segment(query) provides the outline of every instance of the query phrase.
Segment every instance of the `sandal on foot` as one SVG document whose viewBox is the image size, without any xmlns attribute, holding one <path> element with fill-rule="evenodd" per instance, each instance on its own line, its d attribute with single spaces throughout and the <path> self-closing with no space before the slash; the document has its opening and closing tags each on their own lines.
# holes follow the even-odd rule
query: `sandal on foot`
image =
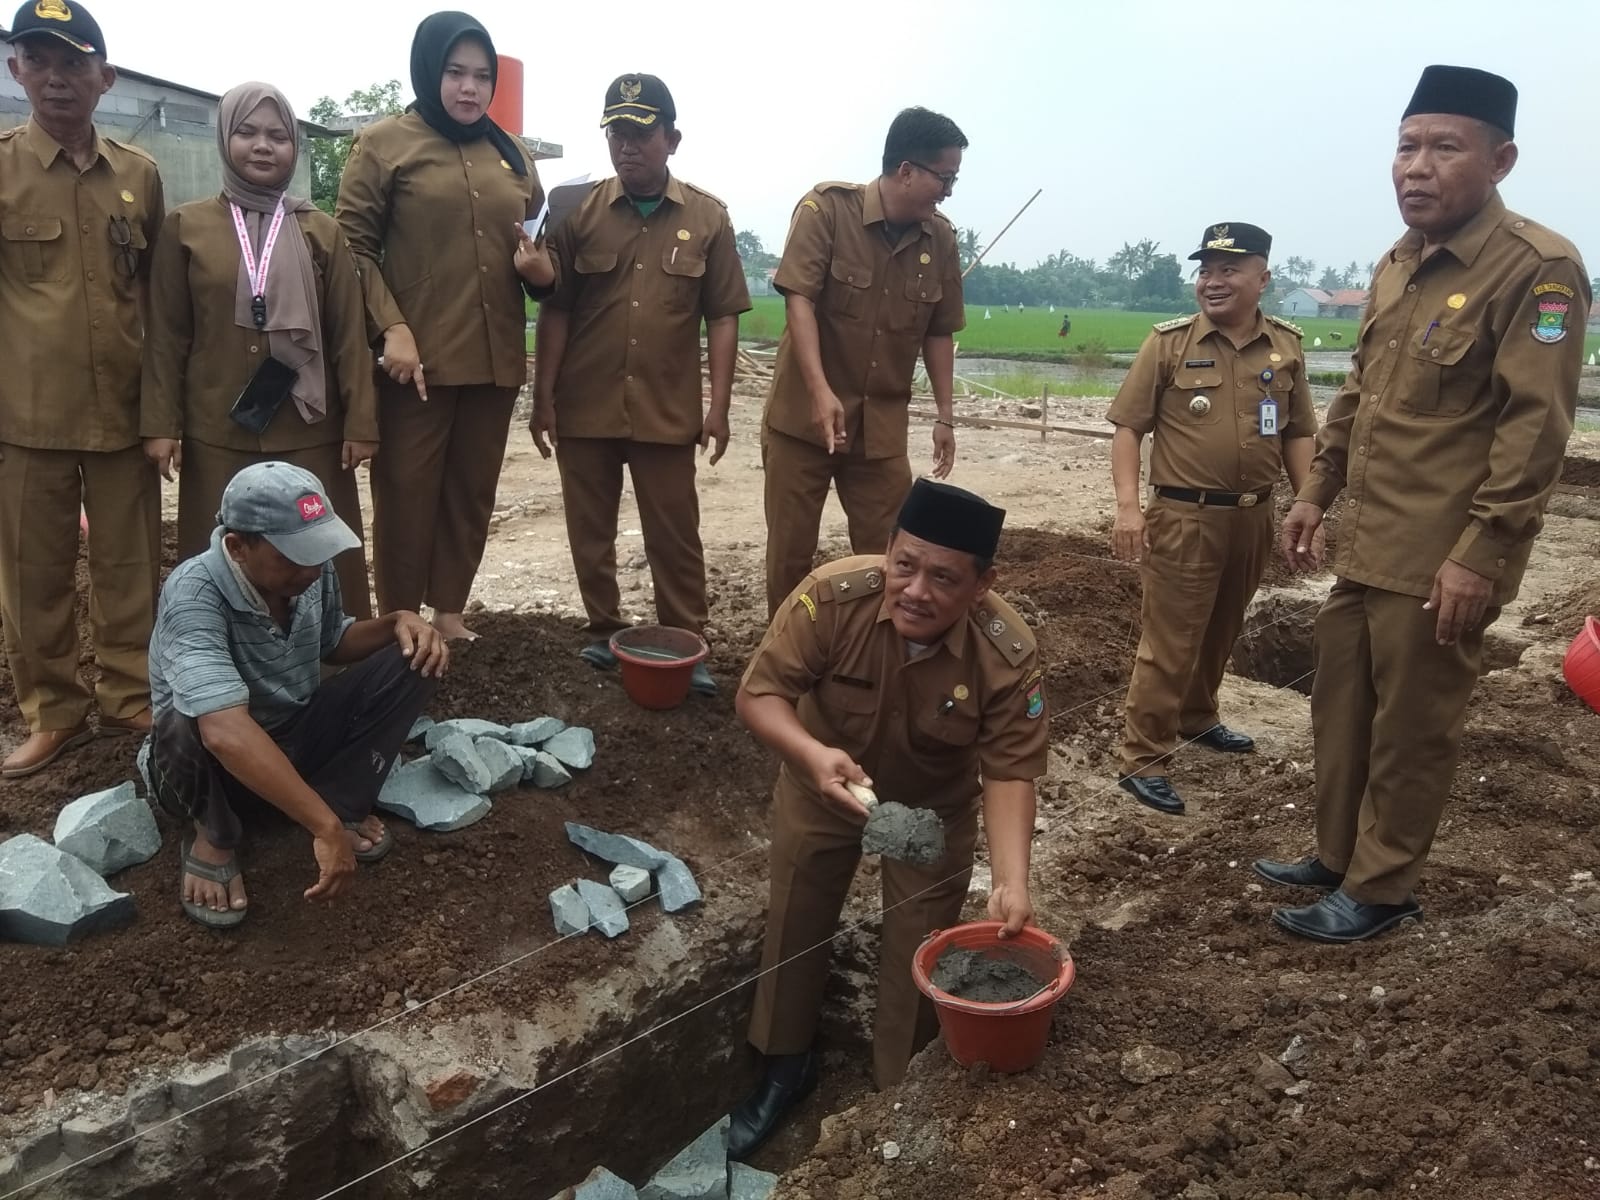
<svg viewBox="0 0 1600 1200">
<path fill-rule="evenodd" d="M 357 863 L 370 864 L 375 863 L 387 856 L 393 845 L 393 835 L 386 825 L 381 838 L 373 839 L 361 829 L 361 822 L 353 821 L 343 822 L 344 828 L 373 843 L 367 851 L 352 850 Z"/>
<path fill-rule="evenodd" d="M 219 911 L 184 898 L 182 875 L 191 875 L 226 887 L 232 880 L 241 874 L 236 857 L 225 864 L 210 864 L 192 856 L 193 837 L 182 843 L 182 873 L 180 877 L 180 902 L 184 913 L 201 925 L 216 929 L 228 929 L 238 927 L 247 916 L 248 908 Z"/>
</svg>

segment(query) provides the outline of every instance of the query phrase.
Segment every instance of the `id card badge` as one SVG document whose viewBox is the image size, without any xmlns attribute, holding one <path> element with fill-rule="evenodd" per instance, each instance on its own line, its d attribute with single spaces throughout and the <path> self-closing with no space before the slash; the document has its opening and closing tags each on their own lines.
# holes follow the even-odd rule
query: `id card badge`
<svg viewBox="0 0 1600 1200">
<path fill-rule="evenodd" d="M 1277 402 L 1269 398 L 1264 398 L 1259 405 L 1259 434 L 1264 437 L 1273 437 L 1279 435 L 1279 414 Z"/>
</svg>

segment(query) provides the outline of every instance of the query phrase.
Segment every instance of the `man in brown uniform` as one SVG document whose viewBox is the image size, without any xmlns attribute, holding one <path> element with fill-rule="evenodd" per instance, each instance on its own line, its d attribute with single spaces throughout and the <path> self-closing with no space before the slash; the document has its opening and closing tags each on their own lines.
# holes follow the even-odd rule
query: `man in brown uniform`
<svg viewBox="0 0 1600 1200">
<path fill-rule="evenodd" d="M 558 284 L 540 308 L 532 434 L 544 457 L 556 443 L 568 537 L 592 643 L 581 653 L 596 667 L 616 666 L 608 637 L 626 626 L 620 611 L 615 546 L 624 464 L 632 477 L 660 623 L 700 633 L 709 614 L 695 477 L 695 448 L 715 447 L 709 462 L 715 466 L 726 450 L 739 317 L 751 304 L 727 209 L 716 197 L 670 174 L 667 161 L 682 141 L 671 92 L 657 76 L 634 74 L 621 76 L 607 90 L 601 122 L 617 176 L 596 186 L 550 239 Z M 710 411 L 703 409 L 700 355 L 701 319 L 707 326 L 711 393 Z M 702 662 L 695 666 L 692 687 L 713 694 L 717 686 Z"/>
<path fill-rule="evenodd" d="M 0 328 L 6 341 L 0 374 L 0 615 L 9 667 L 30 736 L 0 766 L 4 778 L 31 774 L 90 737 L 88 710 L 98 703 L 100 732 L 145 731 L 151 725 L 145 653 L 154 620 L 159 564 L 160 483 L 138 440 L 142 305 L 147 299 L 150 250 L 164 217 L 163 192 L 155 164 L 147 154 L 98 135 L 93 123 L 94 110 L 115 79 L 97 23 L 80 5 L 59 0 L 27 0 L 12 23 L 9 69 L 28 96 L 33 115 L 26 125 L 0 133 Z M 92 698 L 80 679 L 74 604 L 80 506 L 88 521 L 91 621 L 100 676 Z"/>
<path fill-rule="evenodd" d="M 774 796 L 768 931 L 749 1037 L 767 1059 L 763 1085 L 734 1112 L 729 1153 L 741 1158 L 761 1143 L 816 1080 L 818 1055 L 812 1047 L 828 969 L 828 948 L 858 862 L 866 811 L 844 786 L 847 781 L 875 788 L 880 799 L 931 809 L 943 819 L 946 843 L 944 860 L 927 867 L 882 860 L 884 911 L 874 1043 L 874 1077 L 881 1088 L 900 1080 L 912 1055 L 934 1035 L 937 1021 L 910 974 L 913 951 L 929 930 L 956 923 L 968 890 L 981 796 L 994 884 L 987 911 L 1013 935 L 1032 917 L 1028 880 L 1036 781 L 1047 769 L 1048 725 L 1035 641 L 1017 614 L 991 590 L 996 578 L 993 558 L 1005 512 L 969 492 L 924 479 L 910 489 L 884 555 L 849 557 L 811 572 L 771 624 L 742 681 L 735 706 L 748 728 L 783 758 Z"/>
<path fill-rule="evenodd" d="M 1208 227 L 1191 259 L 1200 261 L 1195 288 L 1200 314 L 1162 322 L 1147 337 L 1107 416 L 1116 427 L 1112 452 L 1117 508 L 1111 543 L 1118 558 L 1143 562 L 1142 636 L 1127 697 L 1121 786 L 1150 808 L 1177 816 L 1185 804 L 1168 780 L 1167 764 L 1180 737 L 1225 752 L 1249 752 L 1255 742 L 1219 722 L 1217 694 L 1228 659 L 1273 544 L 1272 490 L 1283 469 L 1297 491 L 1307 478 L 1316 426 L 1297 328 L 1279 318 L 1262 316 L 1258 302 L 1272 279 L 1267 265 L 1272 238 L 1258 226 L 1236 222 Z M 1141 442 L 1154 433 L 1150 473 L 1155 498 L 1145 510 L 1140 489 Z"/>
<path fill-rule="evenodd" d="M 948 477 L 955 458 L 952 400 L 955 333 L 965 326 L 961 274 L 954 226 L 934 207 L 953 191 L 967 139 L 949 118 L 919 107 L 900 112 L 888 131 L 880 178 L 866 184 L 822 182 L 799 201 L 774 284 L 786 297 L 786 320 L 763 424 L 768 610 L 774 613 L 812 566 L 830 480 L 848 519 L 852 552 L 881 554 L 911 480 L 907 443 L 909 401 L 917 354 L 925 361 L 938 412 L 933 430 L 934 478 Z"/>
<path fill-rule="evenodd" d="M 1392 177 L 1407 233 L 1380 259 L 1351 372 L 1328 412 L 1309 479 L 1286 519 L 1282 539 L 1286 558 L 1300 566 L 1325 509 L 1344 491 L 1334 587 L 1317 618 L 1312 714 L 1316 745 L 1317 856 L 1295 863 L 1260 861 L 1255 869 L 1273 883 L 1336 889 L 1315 905 L 1274 910 L 1276 923 L 1301 936 L 1338 943 L 1364 939 L 1422 912 L 1413 894 L 1451 787 L 1468 703 L 1480 671 L 1484 630 L 1516 594 L 1572 429 L 1590 294 L 1588 275 L 1569 240 L 1506 209 L 1496 187 L 1514 166 L 1515 87 L 1503 78 L 1467 67 L 1427 67 L 1401 124 Z"/>
</svg>

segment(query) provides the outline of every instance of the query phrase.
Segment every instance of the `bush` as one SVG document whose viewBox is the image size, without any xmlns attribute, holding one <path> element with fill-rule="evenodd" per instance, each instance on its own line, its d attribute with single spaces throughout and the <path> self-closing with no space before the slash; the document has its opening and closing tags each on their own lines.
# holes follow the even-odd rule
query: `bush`
<svg viewBox="0 0 1600 1200">
<path fill-rule="evenodd" d="M 1103 338 L 1094 337 L 1078 342 L 1075 346 L 1071 358 L 1076 365 L 1085 369 L 1103 369 L 1109 367 L 1112 363 L 1109 346 Z"/>
</svg>

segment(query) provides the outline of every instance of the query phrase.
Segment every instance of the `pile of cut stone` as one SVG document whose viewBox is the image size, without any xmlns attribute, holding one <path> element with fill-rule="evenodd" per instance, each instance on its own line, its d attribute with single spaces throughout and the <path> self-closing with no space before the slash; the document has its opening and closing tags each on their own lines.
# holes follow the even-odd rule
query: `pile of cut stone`
<svg viewBox="0 0 1600 1200">
<path fill-rule="evenodd" d="M 594 761 L 595 743 L 591 730 L 567 726 L 557 718 L 545 717 L 508 726 L 473 718 L 460 718 L 436 722 L 424 715 L 411 729 L 407 741 L 423 743 L 427 756 L 396 763 L 381 790 L 376 806 L 411 822 L 420 829 L 445 833 L 477 823 L 491 810 L 490 794 L 523 784 L 552 791 L 571 782 L 573 770 L 587 769 Z"/>
<path fill-rule="evenodd" d="M 114 890 L 102 877 L 153 858 L 161 847 L 161 835 L 149 804 L 139 796 L 131 780 L 114 788 L 77 798 L 60 811 L 54 830 L 54 845 L 28 833 L 0 841 L 0 939 L 59 947 L 90 933 L 129 924 L 136 916 L 133 896 Z"/>
<path fill-rule="evenodd" d="M 779 1181 L 777 1176 L 728 1159 L 729 1120 L 724 1117 L 671 1160 L 642 1189 L 637 1189 L 602 1166 L 595 1169 L 583 1182 L 560 1193 L 551 1200 L 769 1200 Z"/>
<path fill-rule="evenodd" d="M 563 936 L 580 934 L 597 927 L 608 939 L 614 939 L 629 929 L 627 906 L 645 899 L 658 889 L 661 908 L 668 913 L 680 912 L 700 902 L 702 893 L 684 861 L 643 841 L 631 837 L 602 832 L 570 821 L 564 825 L 570 841 L 586 852 L 614 865 L 607 885 L 583 878 L 549 893 L 549 900 L 556 931 Z"/>
</svg>

